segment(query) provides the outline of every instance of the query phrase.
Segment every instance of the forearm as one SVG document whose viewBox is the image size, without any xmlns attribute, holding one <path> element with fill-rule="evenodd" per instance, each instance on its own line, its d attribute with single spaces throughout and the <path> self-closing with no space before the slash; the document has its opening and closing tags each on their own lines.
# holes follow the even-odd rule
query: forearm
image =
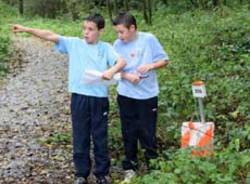
<svg viewBox="0 0 250 184">
<path fill-rule="evenodd" d="M 141 79 L 139 75 L 134 73 L 131 73 L 121 72 L 121 78 L 126 80 L 134 84 L 138 84 L 139 83 Z"/>
<path fill-rule="evenodd" d="M 121 72 L 121 78 L 124 79 L 129 80 L 129 74 L 125 72 Z"/>
<path fill-rule="evenodd" d="M 123 59 L 119 58 L 117 61 L 117 63 L 115 65 L 108 69 L 108 71 L 114 74 L 120 71 L 126 64 L 126 63 Z"/>
<path fill-rule="evenodd" d="M 57 42 L 58 40 L 58 35 L 50 31 L 38 29 L 30 28 L 26 28 L 26 32 L 38 37 L 45 40 L 50 41 Z"/>
<path fill-rule="evenodd" d="M 160 60 L 154 63 L 152 63 L 152 65 L 150 66 L 152 66 L 151 70 L 156 69 L 162 68 L 163 67 L 169 64 L 169 61 L 167 60 Z"/>
<path fill-rule="evenodd" d="M 139 73 L 144 74 L 152 70 L 153 70 L 164 67 L 165 66 L 169 63 L 168 62 L 167 60 L 160 60 L 158 61 L 157 61 L 153 63 L 143 64 L 138 67 L 137 70 Z"/>
<path fill-rule="evenodd" d="M 115 73 L 119 72 L 126 64 L 124 60 L 120 58 L 116 61 L 118 62 L 113 66 L 104 72 L 102 78 L 105 79 L 109 80 L 113 77 Z"/>
</svg>

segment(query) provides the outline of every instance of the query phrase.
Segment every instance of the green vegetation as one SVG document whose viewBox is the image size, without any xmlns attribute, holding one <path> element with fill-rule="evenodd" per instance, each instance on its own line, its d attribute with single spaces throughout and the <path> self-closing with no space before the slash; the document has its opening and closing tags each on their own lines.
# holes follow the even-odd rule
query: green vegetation
<svg viewBox="0 0 250 184">
<path fill-rule="evenodd" d="M 154 13 L 152 26 L 145 25 L 142 16 L 136 12 L 140 30 L 153 32 L 160 40 L 171 59 L 170 65 L 166 68 L 159 71 L 160 93 L 158 131 L 158 137 L 160 158 L 151 162 L 153 170 L 149 172 L 141 171 L 139 177 L 135 178 L 134 183 L 143 184 L 188 183 L 250 183 L 250 116 L 249 112 L 250 106 L 249 96 L 250 88 L 250 5 L 240 5 L 231 8 L 224 6 L 211 10 L 194 9 L 181 12 L 171 10 L 161 9 Z M 190 150 L 180 150 L 180 129 L 182 122 L 190 120 L 195 110 L 195 103 L 191 91 L 191 83 L 195 80 L 203 80 L 206 84 L 208 96 L 205 100 L 206 119 L 215 122 L 215 154 L 208 158 L 202 158 L 190 157 Z M 0 28 L 0 73 L 7 68 L 3 67 L 9 57 L 11 44 L 8 23 L 19 23 L 29 26 L 49 29 L 62 34 L 73 36 L 81 36 L 81 21 L 72 22 L 68 20 L 35 18 L 19 17 L 12 11 L 4 14 L 6 7 L 1 2 L 0 7 L 1 16 L 0 23 L 5 26 Z M 120 164 L 123 154 L 119 120 L 115 98 L 115 91 L 112 87 L 109 135 L 109 141 L 113 164 Z M 58 133 L 45 142 L 51 144 L 61 142 L 69 144 L 70 135 Z M 108 22 L 102 39 L 111 42 L 115 39 L 115 34 Z"/>
<path fill-rule="evenodd" d="M 180 15 L 173 14 L 166 16 L 160 10 L 155 16 L 153 27 L 144 27 L 140 26 L 145 32 L 149 30 L 158 36 L 171 58 L 171 64 L 165 69 L 159 71 L 161 88 L 160 99 L 158 129 L 158 138 L 161 151 L 161 157 L 153 163 L 155 170 L 136 179 L 134 182 L 139 184 L 146 183 L 183 183 L 247 183 L 246 179 L 250 174 L 250 152 L 249 148 L 250 136 L 250 118 L 249 114 L 250 104 L 248 99 L 250 88 L 250 15 L 248 7 L 244 7 L 234 10 L 225 7 L 211 12 L 198 10 L 184 13 Z M 189 120 L 195 110 L 195 102 L 192 96 L 191 89 L 191 82 L 199 79 L 203 80 L 207 85 L 208 96 L 205 100 L 206 112 L 207 120 L 215 122 L 215 155 L 210 158 L 192 158 L 189 153 L 178 150 L 180 143 L 180 129 L 182 122 Z"/>
<path fill-rule="evenodd" d="M 1 13 L 0 20 L 0 26 L 1 24 L 0 31 L 0 78 L 6 74 L 8 65 L 7 62 L 9 57 L 11 53 L 11 41 L 9 35 L 8 22 L 9 18 L 13 16 L 14 14 L 14 10 L 9 8 L 8 6 L 0 2 L 0 15 Z M 10 11 L 6 11 L 7 8 Z"/>
</svg>

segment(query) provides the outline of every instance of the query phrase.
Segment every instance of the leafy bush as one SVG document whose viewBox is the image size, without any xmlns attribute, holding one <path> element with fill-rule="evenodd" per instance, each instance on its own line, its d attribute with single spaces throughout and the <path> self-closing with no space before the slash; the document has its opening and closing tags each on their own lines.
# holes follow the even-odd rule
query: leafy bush
<svg viewBox="0 0 250 184">
<path fill-rule="evenodd" d="M 138 184 L 157 183 L 245 183 L 250 174 L 250 150 L 249 146 L 250 138 L 250 120 L 249 111 L 250 107 L 249 98 L 250 84 L 249 80 L 250 72 L 250 33 L 250 15 L 247 6 L 239 10 L 219 9 L 214 12 L 195 11 L 191 12 L 187 12 L 181 15 L 172 14 L 164 18 L 164 14 L 159 12 L 152 31 L 156 34 L 170 56 L 171 63 L 168 67 L 159 72 L 161 88 L 160 99 L 158 136 L 161 153 L 160 160 L 155 161 L 153 164 L 157 169 L 144 176 L 138 178 L 133 182 Z M 215 142 L 216 148 L 215 155 L 210 158 L 191 158 L 188 152 L 176 151 L 179 146 L 181 123 L 190 119 L 195 110 L 195 102 L 192 96 L 191 89 L 191 83 L 195 80 L 202 80 L 206 83 L 208 96 L 205 100 L 206 119 L 215 122 Z M 164 29 L 159 29 L 160 25 L 165 25 Z"/>
<path fill-rule="evenodd" d="M 11 54 L 11 42 L 9 34 L 9 28 L 8 21 L 12 15 L 13 16 L 15 14 L 13 9 L 10 8 L 1 2 L 0 3 L 0 15 L 1 13 L 0 22 L 1 25 L 0 30 L 0 77 L 4 76 L 7 71 L 8 67 L 8 62 L 7 64 L 8 59 Z M 10 11 L 6 11 L 7 8 Z"/>
<path fill-rule="evenodd" d="M 246 150 L 241 152 L 238 151 L 238 146 L 237 141 L 231 143 L 229 147 L 222 152 L 218 152 L 213 156 L 208 158 L 196 157 L 191 156 L 190 150 L 179 150 L 171 154 L 171 156 L 167 161 L 161 158 L 157 160 L 153 160 L 151 164 L 155 169 L 148 174 L 141 176 L 137 177 L 133 182 L 135 184 L 149 184 L 182 183 L 188 184 L 197 183 L 213 183 L 217 184 L 238 183 L 246 183 L 250 168 L 250 158 L 249 156 L 250 150 Z"/>
<path fill-rule="evenodd" d="M 0 39 L 0 77 L 5 75 L 5 74 L 7 71 L 8 66 L 7 63 L 7 59 L 10 53 L 9 49 L 10 45 L 10 38 L 7 36 L 1 34 Z"/>
</svg>

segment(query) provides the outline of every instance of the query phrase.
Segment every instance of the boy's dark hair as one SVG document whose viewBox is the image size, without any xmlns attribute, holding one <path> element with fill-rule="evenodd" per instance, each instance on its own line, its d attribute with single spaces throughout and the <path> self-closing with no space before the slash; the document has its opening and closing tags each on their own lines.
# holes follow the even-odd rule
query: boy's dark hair
<svg viewBox="0 0 250 184">
<path fill-rule="evenodd" d="M 134 16 L 128 13 L 124 12 L 120 13 L 119 13 L 113 21 L 112 21 L 114 26 L 121 25 L 121 24 L 125 26 L 126 28 L 130 28 L 131 25 L 134 25 L 135 27 L 135 29 L 137 29 L 137 25 L 136 20 Z"/>
<path fill-rule="evenodd" d="M 103 16 L 97 13 L 93 14 L 92 14 L 85 18 L 84 19 L 85 21 L 89 21 L 94 22 L 97 26 L 98 30 L 103 29 L 105 26 L 105 21 Z"/>
</svg>

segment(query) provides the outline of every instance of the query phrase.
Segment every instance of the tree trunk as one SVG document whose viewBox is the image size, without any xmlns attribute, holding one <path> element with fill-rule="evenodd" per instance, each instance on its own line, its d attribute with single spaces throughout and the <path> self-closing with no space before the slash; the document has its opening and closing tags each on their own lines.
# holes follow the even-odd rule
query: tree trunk
<svg viewBox="0 0 250 184">
<path fill-rule="evenodd" d="M 19 12 L 22 16 L 24 12 L 24 9 L 23 6 L 24 8 L 23 4 L 23 0 L 19 0 Z"/>
<path fill-rule="evenodd" d="M 147 0 L 144 0 L 143 3 L 143 13 L 144 19 L 148 25 L 149 21 L 147 11 Z"/>
<path fill-rule="evenodd" d="M 196 1 L 192 0 L 190 0 L 191 4 L 195 7 L 198 7 L 198 3 Z"/>
<path fill-rule="evenodd" d="M 100 10 L 102 6 L 102 1 L 99 1 L 97 4 L 98 9 Z"/>
<path fill-rule="evenodd" d="M 166 5 L 168 5 L 168 0 L 162 0 L 162 2 Z"/>
<path fill-rule="evenodd" d="M 76 19 L 80 19 L 79 18 L 78 12 L 76 7 L 77 6 L 76 2 L 73 2 L 71 5 L 71 12 L 73 21 L 78 20 Z"/>
<path fill-rule="evenodd" d="M 124 6 L 126 11 L 128 12 L 129 10 L 129 4 L 128 0 L 124 0 Z"/>
<path fill-rule="evenodd" d="M 106 7 L 107 5 L 109 16 L 111 22 L 112 20 L 112 10 L 111 1 L 110 0 L 106 0 Z"/>
<path fill-rule="evenodd" d="M 118 13 L 118 5 L 117 0 L 114 0 L 114 12 L 116 16 Z"/>
<path fill-rule="evenodd" d="M 219 5 L 220 4 L 220 0 L 213 0 L 213 6 L 215 7 Z"/>
<path fill-rule="evenodd" d="M 151 25 L 152 23 L 152 0 L 144 0 L 143 3 L 143 10 L 144 20 L 145 20 L 147 24 Z"/>
<path fill-rule="evenodd" d="M 148 0 L 148 5 L 149 19 L 149 24 L 152 25 L 152 0 Z"/>
</svg>

